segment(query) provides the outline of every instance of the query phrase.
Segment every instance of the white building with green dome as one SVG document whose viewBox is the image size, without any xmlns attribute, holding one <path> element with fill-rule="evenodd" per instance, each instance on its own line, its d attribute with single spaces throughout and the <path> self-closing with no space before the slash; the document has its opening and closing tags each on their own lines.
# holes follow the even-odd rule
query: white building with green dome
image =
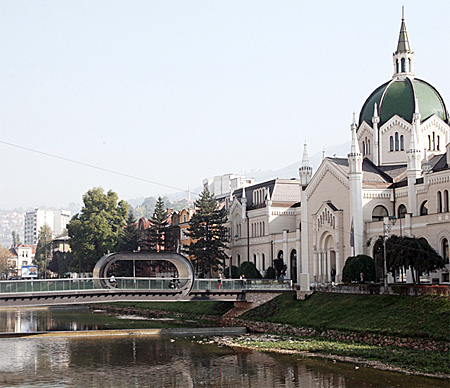
<svg viewBox="0 0 450 388">
<path fill-rule="evenodd" d="M 429 280 L 435 283 L 449 283 L 450 210 L 449 205 L 450 179 L 450 118 L 442 97 L 432 85 L 415 76 L 414 53 L 410 47 L 404 18 L 402 18 L 397 48 L 393 55 L 393 75 L 391 79 L 374 90 L 363 104 L 358 121 L 354 115 L 351 127 L 352 145 L 347 158 L 325 157 L 313 176 L 305 147 L 299 180 L 283 180 L 277 179 L 236 190 L 229 202 L 231 236 L 230 253 L 234 266 L 246 260 L 253 261 L 262 273 L 274 260 L 282 257 L 287 267 L 286 275 L 307 291 L 311 283 L 340 282 L 345 260 L 351 255 L 366 254 L 375 258 L 379 279 L 383 278 L 383 260 L 375 243 L 379 236 L 391 234 L 424 238 L 446 259 L 446 269 L 428 275 Z M 407 280 L 411 281 L 411 273 L 406 273 Z"/>
</svg>

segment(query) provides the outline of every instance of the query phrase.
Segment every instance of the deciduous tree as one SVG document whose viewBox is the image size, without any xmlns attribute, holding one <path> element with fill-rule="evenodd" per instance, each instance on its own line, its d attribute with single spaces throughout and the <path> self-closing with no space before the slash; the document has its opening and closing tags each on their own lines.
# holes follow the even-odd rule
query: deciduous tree
<svg viewBox="0 0 450 388">
<path fill-rule="evenodd" d="M 52 230 L 49 225 L 45 224 L 39 229 L 36 250 L 34 262 L 38 266 L 38 270 L 42 277 L 46 277 L 47 267 L 48 264 L 51 259 L 51 248 L 53 237 Z"/>
<path fill-rule="evenodd" d="M 114 252 L 118 244 L 120 235 L 126 219 L 129 205 L 123 200 L 118 201 L 118 196 L 114 191 L 110 190 L 105 194 L 103 188 L 99 187 L 89 190 L 83 197 L 84 205 L 80 213 L 76 214 L 71 220 L 68 225 L 69 242 L 74 256 L 77 262 L 79 271 L 91 272 L 96 262 L 103 256 L 109 252 Z"/>
</svg>

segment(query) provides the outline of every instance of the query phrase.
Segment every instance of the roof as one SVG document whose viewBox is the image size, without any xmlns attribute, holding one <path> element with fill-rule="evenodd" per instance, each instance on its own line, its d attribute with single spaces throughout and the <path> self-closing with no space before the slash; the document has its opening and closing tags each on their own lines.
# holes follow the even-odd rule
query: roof
<svg viewBox="0 0 450 388">
<path fill-rule="evenodd" d="M 371 126 L 374 109 L 374 104 L 377 103 L 380 120 L 380 126 L 396 115 L 401 117 L 410 123 L 412 123 L 415 106 L 415 100 L 417 97 L 419 111 L 421 115 L 421 121 L 423 122 L 435 114 L 446 123 L 450 124 L 449 115 L 444 102 L 438 91 L 431 85 L 425 81 L 416 78 L 412 79 L 408 78 L 402 79 L 394 79 L 385 83 L 374 90 L 366 100 L 360 112 L 359 121 L 360 126 L 364 120 Z"/>
<path fill-rule="evenodd" d="M 402 18 L 401 26 L 398 43 L 396 53 L 400 53 L 407 52 L 407 53 L 411 52 L 411 51 L 407 34 L 405 20 L 406 19 Z"/>
</svg>

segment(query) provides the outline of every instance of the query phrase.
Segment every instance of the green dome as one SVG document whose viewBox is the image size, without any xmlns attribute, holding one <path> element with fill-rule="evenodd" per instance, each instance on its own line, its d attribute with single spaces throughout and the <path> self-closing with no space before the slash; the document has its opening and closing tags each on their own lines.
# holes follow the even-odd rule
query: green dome
<svg viewBox="0 0 450 388">
<path fill-rule="evenodd" d="M 376 89 L 365 102 L 361 110 L 359 118 L 359 125 L 364 121 L 371 125 L 374 111 L 374 104 L 377 103 L 380 120 L 380 127 L 395 115 L 399 116 L 411 123 L 413 118 L 413 114 L 415 109 L 415 97 L 417 99 L 422 122 L 435 114 L 448 124 L 450 124 L 449 115 L 446 109 L 443 99 L 435 88 L 423 80 L 406 78 L 402 80 L 395 79 L 385 83 Z"/>
</svg>

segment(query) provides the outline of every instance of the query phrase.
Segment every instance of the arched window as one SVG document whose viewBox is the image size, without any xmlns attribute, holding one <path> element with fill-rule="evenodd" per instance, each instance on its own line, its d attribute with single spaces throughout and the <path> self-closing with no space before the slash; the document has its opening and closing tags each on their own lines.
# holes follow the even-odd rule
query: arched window
<svg viewBox="0 0 450 388">
<path fill-rule="evenodd" d="M 439 151 L 440 149 L 440 137 L 438 134 L 437 139 L 436 146 L 436 150 Z"/>
<path fill-rule="evenodd" d="M 450 263 L 449 245 L 449 243 L 447 239 L 445 237 L 442 241 L 442 256 L 444 260 L 445 263 L 448 264 Z"/>
<path fill-rule="evenodd" d="M 265 270 L 265 255 L 266 254 L 262 253 L 261 258 L 261 262 L 262 268 L 260 269 Z"/>
<path fill-rule="evenodd" d="M 403 72 L 407 71 L 406 70 L 405 58 L 402 58 L 401 61 L 401 71 Z"/>
<path fill-rule="evenodd" d="M 428 215 L 428 201 L 424 201 L 421 205 L 420 210 L 420 214 L 421 216 Z"/>
<path fill-rule="evenodd" d="M 412 72 L 412 62 L 410 58 L 408 58 L 408 71 L 411 72 Z"/>
<path fill-rule="evenodd" d="M 442 195 L 440 191 L 438 191 L 437 194 L 437 211 L 438 213 L 442 213 L 443 209 L 442 202 Z"/>
<path fill-rule="evenodd" d="M 400 137 L 400 150 L 403 151 L 404 149 L 404 137 L 402 134 Z"/>
<path fill-rule="evenodd" d="M 253 260 L 256 267 L 257 264 L 257 257 L 255 253 L 253 256 Z"/>
<path fill-rule="evenodd" d="M 446 190 L 444 191 L 443 200 L 443 211 L 445 212 L 449 212 L 449 197 L 448 190 Z"/>
<path fill-rule="evenodd" d="M 401 204 L 398 208 L 398 218 L 405 218 L 406 212 L 407 214 L 407 209 L 405 205 Z"/>
<path fill-rule="evenodd" d="M 388 212 L 386 208 L 380 204 L 373 209 L 372 216 L 372 221 L 382 221 L 384 218 L 388 216 Z"/>
<path fill-rule="evenodd" d="M 428 135 L 428 150 L 431 150 L 431 137 L 432 136 Z"/>
<path fill-rule="evenodd" d="M 390 150 L 391 152 L 394 151 L 394 141 L 393 136 L 390 136 Z"/>
<path fill-rule="evenodd" d="M 241 262 L 241 258 L 239 254 L 237 256 L 237 266 L 240 267 Z"/>
<path fill-rule="evenodd" d="M 396 62 L 396 72 L 399 73 L 400 71 L 400 64 L 398 59 Z"/>
<path fill-rule="evenodd" d="M 370 154 L 371 153 L 370 148 L 370 140 L 368 140 L 367 143 L 367 154 Z"/>
<path fill-rule="evenodd" d="M 399 134 L 397 131 L 395 134 L 395 151 L 399 151 Z"/>
</svg>

